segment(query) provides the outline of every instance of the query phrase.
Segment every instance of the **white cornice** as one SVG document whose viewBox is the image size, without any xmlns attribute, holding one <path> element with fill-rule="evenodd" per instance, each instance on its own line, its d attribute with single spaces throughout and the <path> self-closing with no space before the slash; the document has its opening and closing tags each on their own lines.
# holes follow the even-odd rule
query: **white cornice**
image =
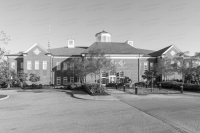
<svg viewBox="0 0 200 133">
<path fill-rule="evenodd" d="M 50 52 L 46 50 L 43 46 L 38 43 L 36 43 L 33 45 L 28 49 L 24 52 L 22 53 L 27 53 L 33 48 L 38 45 L 41 49 L 43 49 L 46 53 L 50 53 Z"/>
</svg>

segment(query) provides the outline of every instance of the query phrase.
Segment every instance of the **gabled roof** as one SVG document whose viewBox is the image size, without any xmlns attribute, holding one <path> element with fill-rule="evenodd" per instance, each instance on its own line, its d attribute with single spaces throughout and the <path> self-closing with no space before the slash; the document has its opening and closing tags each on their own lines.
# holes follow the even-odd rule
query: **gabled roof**
<svg viewBox="0 0 200 133">
<path fill-rule="evenodd" d="M 81 55 L 81 54 L 84 50 L 88 48 L 89 47 L 78 47 L 72 48 L 64 47 L 60 47 L 62 48 L 58 48 L 48 49 L 48 50 L 52 55 L 59 56 L 68 56 L 77 55 Z"/>
<path fill-rule="evenodd" d="M 92 44 L 89 48 L 84 51 L 83 50 L 83 54 L 87 54 L 88 52 L 92 50 L 96 50 L 100 49 L 103 53 L 108 54 L 142 54 L 141 51 L 136 48 L 135 48 L 131 46 L 125 42 L 121 43 L 117 42 L 96 42 Z"/>
<path fill-rule="evenodd" d="M 38 45 L 41 49 L 42 49 L 47 53 L 48 53 L 50 52 L 46 50 L 43 46 L 38 43 L 35 43 L 35 44 L 30 47 L 30 48 L 23 52 L 23 53 L 27 53 L 33 48 Z"/>
<path fill-rule="evenodd" d="M 151 56 L 156 57 L 160 56 L 165 53 L 168 49 L 169 49 L 174 45 L 170 45 L 170 46 L 164 48 L 160 50 L 159 50 L 148 54 Z"/>
<path fill-rule="evenodd" d="M 156 51 L 151 50 L 141 49 L 137 48 L 143 55 L 144 53 L 143 57 L 150 57 L 150 55 L 149 54 Z"/>
<path fill-rule="evenodd" d="M 20 53 L 11 54 L 7 54 L 4 56 L 23 56 L 23 52 L 18 52 Z"/>
</svg>

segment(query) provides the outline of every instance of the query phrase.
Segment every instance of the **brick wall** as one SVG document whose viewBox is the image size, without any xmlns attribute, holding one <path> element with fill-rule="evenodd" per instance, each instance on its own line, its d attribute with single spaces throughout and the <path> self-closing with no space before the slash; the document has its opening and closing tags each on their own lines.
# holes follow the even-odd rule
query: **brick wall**
<svg viewBox="0 0 200 133">
<path fill-rule="evenodd" d="M 37 74 L 37 76 L 40 76 L 40 83 L 43 84 L 49 84 L 51 81 L 50 74 L 51 64 L 50 66 L 51 62 L 51 58 L 50 60 L 51 57 L 46 55 L 46 52 L 37 45 L 35 47 L 30 50 L 26 56 L 24 56 L 24 72 L 29 74 L 32 73 Z M 31 61 L 31 64 L 32 70 L 27 70 L 27 61 Z M 39 70 L 35 70 L 35 61 L 39 61 Z M 43 70 L 43 61 L 47 61 L 47 70 Z M 41 52 L 38 55 L 33 52 L 37 49 Z"/>
</svg>

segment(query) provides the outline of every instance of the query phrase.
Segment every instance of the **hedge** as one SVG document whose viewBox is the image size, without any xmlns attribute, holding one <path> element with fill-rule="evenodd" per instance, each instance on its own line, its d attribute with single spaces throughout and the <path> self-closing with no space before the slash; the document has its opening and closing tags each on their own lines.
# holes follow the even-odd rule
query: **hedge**
<svg viewBox="0 0 200 133">
<path fill-rule="evenodd" d="M 160 83 L 161 85 L 161 87 L 171 89 L 180 90 L 180 85 L 181 87 L 182 83 L 173 81 L 168 81 L 170 82 L 158 82 L 157 85 L 159 86 Z M 183 85 L 183 90 L 188 91 L 200 91 L 200 85 L 199 84 L 195 84 L 185 83 Z"/>
</svg>

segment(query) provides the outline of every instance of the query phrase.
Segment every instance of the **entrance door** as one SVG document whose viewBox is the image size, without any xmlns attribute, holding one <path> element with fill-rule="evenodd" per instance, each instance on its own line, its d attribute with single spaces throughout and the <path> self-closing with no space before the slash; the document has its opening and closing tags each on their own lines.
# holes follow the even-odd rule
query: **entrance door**
<svg viewBox="0 0 200 133">
<path fill-rule="evenodd" d="M 109 79 L 109 83 L 116 83 L 116 76 L 110 76 Z"/>
</svg>

